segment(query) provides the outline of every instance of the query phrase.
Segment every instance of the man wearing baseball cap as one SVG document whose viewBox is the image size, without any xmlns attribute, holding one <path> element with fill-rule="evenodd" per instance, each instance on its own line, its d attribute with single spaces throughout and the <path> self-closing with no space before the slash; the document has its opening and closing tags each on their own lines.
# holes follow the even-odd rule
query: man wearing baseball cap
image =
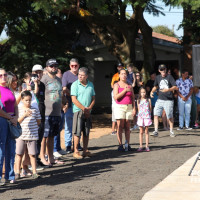
<svg viewBox="0 0 200 200">
<path fill-rule="evenodd" d="M 43 82 L 45 86 L 45 108 L 46 106 L 45 113 L 45 124 L 44 135 L 42 141 L 41 149 L 40 153 L 41 161 L 44 165 L 50 166 L 55 163 L 62 164 L 61 162 L 55 160 L 53 155 L 54 137 L 54 136 L 59 134 L 59 127 L 61 120 L 61 102 L 62 86 L 61 79 L 56 76 L 58 67 L 58 63 L 57 63 L 56 59 L 50 59 L 46 62 L 46 66 L 47 74 L 42 77 L 41 82 Z M 47 149 L 48 161 L 46 161 L 45 156 L 45 149 L 47 145 Z"/>
<path fill-rule="evenodd" d="M 176 83 L 174 79 L 171 75 L 167 74 L 167 70 L 166 65 L 162 64 L 160 65 L 159 66 L 158 70 L 160 73 L 160 75 L 156 76 L 155 83 L 154 81 L 154 86 L 151 91 L 150 95 L 153 99 L 153 95 L 154 93 L 158 88 L 159 93 L 158 95 L 158 99 L 155 105 L 154 112 L 154 125 L 155 131 L 149 135 L 155 136 L 158 136 L 158 117 L 162 115 L 163 109 L 165 110 L 168 121 L 169 119 L 170 131 L 170 135 L 171 137 L 175 137 L 175 135 L 173 131 L 173 106 L 174 104 L 173 91 L 178 89 L 176 85 Z"/>
<path fill-rule="evenodd" d="M 38 133 L 39 137 L 39 139 L 37 143 L 38 154 L 37 155 L 37 163 L 38 165 L 42 165 L 42 164 L 39 159 L 38 156 L 40 154 L 41 144 L 43 138 L 44 132 L 45 114 L 45 106 L 44 102 L 45 98 L 45 87 L 44 83 L 40 81 L 43 75 L 43 67 L 41 65 L 37 64 L 33 66 L 32 70 L 32 74 L 37 74 L 38 78 L 38 85 L 39 89 L 37 94 L 36 95 L 38 101 L 40 113 L 41 115 L 41 123 L 39 127 Z M 38 166 L 37 169 L 38 171 Z"/>
</svg>

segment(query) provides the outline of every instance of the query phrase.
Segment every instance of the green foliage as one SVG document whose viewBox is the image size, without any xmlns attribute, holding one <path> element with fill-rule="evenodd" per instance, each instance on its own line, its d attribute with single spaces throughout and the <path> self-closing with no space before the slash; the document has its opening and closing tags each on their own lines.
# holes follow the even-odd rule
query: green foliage
<svg viewBox="0 0 200 200">
<path fill-rule="evenodd" d="M 152 28 L 154 32 L 163 34 L 169 36 L 173 37 L 177 37 L 173 30 L 169 29 L 167 26 L 161 25 L 157 25 L 159 26 L 152 27 Z"/>
</svg>

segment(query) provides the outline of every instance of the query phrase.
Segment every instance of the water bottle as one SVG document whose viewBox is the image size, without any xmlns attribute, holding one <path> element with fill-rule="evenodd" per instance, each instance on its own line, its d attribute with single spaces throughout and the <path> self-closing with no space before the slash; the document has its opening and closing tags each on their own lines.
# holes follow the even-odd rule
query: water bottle
<svg viewBox="0 0 200 200">
<path fill-rule="evenodd" d="M 125 141 L 125 151 L 128 151 L 128 143 L 129 142 Z"/>
</svg>

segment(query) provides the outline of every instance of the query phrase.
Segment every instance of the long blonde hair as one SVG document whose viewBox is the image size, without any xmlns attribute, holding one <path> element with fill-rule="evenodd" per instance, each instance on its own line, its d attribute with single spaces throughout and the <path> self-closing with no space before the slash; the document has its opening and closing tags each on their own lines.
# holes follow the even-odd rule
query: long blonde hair
<svg viewBox="0 0 200 200">
<path fill-rule="evenodd" d="M 7 78 L 7 82 L 6 86 L 11 90 L 13 91 L 12 87 L 11 86 L 13 78 L 13 76 L 12 75 L 8 75 Z"/>
</svg>

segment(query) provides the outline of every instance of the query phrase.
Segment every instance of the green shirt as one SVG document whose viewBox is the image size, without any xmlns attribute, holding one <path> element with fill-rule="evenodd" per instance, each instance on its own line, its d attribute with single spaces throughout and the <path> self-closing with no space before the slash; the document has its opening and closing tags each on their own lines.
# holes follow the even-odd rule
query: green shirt
<svg viewBox="0 0 200 200">
<path fill-rule="evenodd" d="M 85 86 L 81 84 L 79 80 L 75 81 L 71 86 L 71 96 L 76 96 L 77 100 L 85 107 L 89 107 L 92 101 L 92 97 L 96 95 L 95 94 L 93 83 L 87 80 L 87 85 Z M 73 113 L 80 111 L 82 109 L 78 108 L 73 102 Z"/>
</svg>

